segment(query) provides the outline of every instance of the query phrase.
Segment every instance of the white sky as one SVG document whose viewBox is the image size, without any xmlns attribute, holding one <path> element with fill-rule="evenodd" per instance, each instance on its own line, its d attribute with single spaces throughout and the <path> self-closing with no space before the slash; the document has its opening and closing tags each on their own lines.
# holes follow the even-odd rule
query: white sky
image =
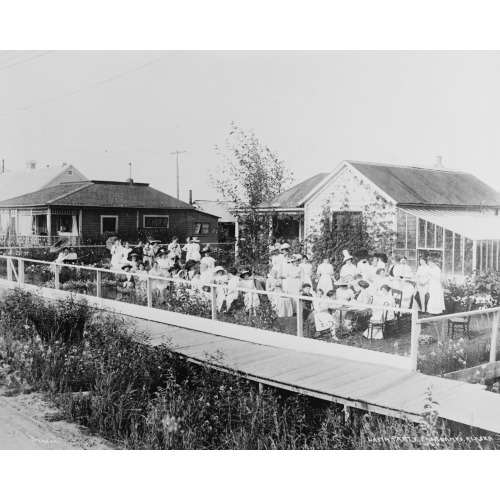
<svg viewBox="0 0 500 500">
<path fill-rule="evenodd" d="M 489 175 L 500 163 L 500 102 L 497 97 L 500 86 L 500 52 L 252 51 L 88 51 L 19 52 L 0 51 L 0 158 L 5 158 L 6 169 L 23 169 L 27 160 L 36 159 L 39 166 L 73 164 L 91 179 L 124 180 L 128 177 L 128 163 L 132 161 L 134 178 L 175 196 L 175 149 L 188 151 L 179 156 L 181 171 L 181 198 L 186 199 L 191 188 L 195 199 L 216 199 L 216 194 L 207 185 L 207 171 L 216 165 L 215 145 L 222 145 L 228 134 L 231 120 L 244 129 L 253 129 L 260 139 L 279 154 L 298 181 L 333 168 L 344 159 L 410 164 L 431 165 L 439 154 L 447 168 L 470 171 L 500 190 L 500 176 Z"/>
</svg>

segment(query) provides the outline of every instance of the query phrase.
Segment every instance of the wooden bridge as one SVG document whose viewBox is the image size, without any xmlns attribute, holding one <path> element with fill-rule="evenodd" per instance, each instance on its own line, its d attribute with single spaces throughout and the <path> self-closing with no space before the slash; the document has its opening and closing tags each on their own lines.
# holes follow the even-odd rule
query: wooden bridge
<svg viewBox="0 0 500 500">
<path fill-rule="evenodd" d="M 151 346 L 168 343 L 169 347 L 191 361 L 245 377 L 261 384 L 272 386 L 388 416 L 399 417 L 405 416 L 414 421 L 419 421 L 427 399 L 427 390 L 431 388 L 433 400 L 439 403 L 437 410 L 442 418 L 500 434 L 500 398 L 497 394 L 485 391 L 467 382 L 425 375 L 415 370 L 409 358 L 257 329 L 148 307 L 85 295 L 86 299 L 97 308 L 104 308 L 127 317 L 140 330 L 149 334 Z M 37 290 L 44 296 L 52 299 L 67 296 L 68 292 L 0 279 L 0 288 L 13 288 L 20 285 L 29 290 Z"/>
</svg>

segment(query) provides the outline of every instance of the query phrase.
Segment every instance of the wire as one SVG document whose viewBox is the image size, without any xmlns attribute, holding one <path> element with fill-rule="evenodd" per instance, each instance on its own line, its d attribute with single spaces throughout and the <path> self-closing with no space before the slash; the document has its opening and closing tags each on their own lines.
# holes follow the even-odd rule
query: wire
<svg viewBox="0 0 500 500">
<path fill-rule="evenodd" d="M 51 51 L 47 51 L 41 54 L 38 54 L 23 61 L 22 61 L 6 66 L 0 68 L 0 71 L 6 69 L 22 64 L 37 58 L 42 57 L 51 53 L 55 51 L 52 50 Z"/>
<path fill-rule="evenodd" d="M 1 113 L 0 116 L 2 116 L 13 113 L 19 111 L 25 111 L 38 106 L 45 104 L 67 97 L 77 94 L 96 87 L 104 84 L 127 75 L 140 70 L 157 62 L 172 56 L 176 54 L 181 51 L 178 50 L 149 62 L 140 66 L 119 74 L 104 80 L 100 81 L 88 86 L 75 90 L 68 93 L 45 100 L 37 103 L 22 107 L 15 106 L 17 109 L 9 112 Z"/>
<path fill-rule="evenodd" d="M 26 56 L 31 53 L 36 52 L 37 51 L 21 51 L 21 53 L 16 53 L 18 54 L 5 58 L 1 59 L 0 62 L 2 64 L 10 60 L 15 59 Z M 0 54 L 0 58 L 3 55 L 8 55 L 4 53 L 5 54 Z M 11 51 L 6 51 L 9 52 L 13 52 Z"/>
</svg>

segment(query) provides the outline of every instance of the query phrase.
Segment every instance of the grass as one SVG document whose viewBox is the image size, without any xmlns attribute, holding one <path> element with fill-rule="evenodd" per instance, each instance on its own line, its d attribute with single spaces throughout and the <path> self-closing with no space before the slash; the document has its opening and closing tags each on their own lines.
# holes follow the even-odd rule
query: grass
<svg viewBox="0 0 500 500">
<path fill-rule="evenodd" d="M 144 335 L 131 329 L 130 325 L 116 316 L 92 310 L 82 298 L 70 298 L 55 302 L 49 302 L 34 294 L 17 290 L 6 295 L 0 305 L 0 378 L 13 392 L 42 391 L 57 404 L 65 416 L 90 428 L 121 447 L 131 449 L 416 449 L 497 447 L 495 441 L 438 441 L 437 438 L 474 435 L 470 429 L 448 428 L 438 420 L 431 394 L 419 425 L 407 421 L 375 416 L 354 409 L 346 416 L 342 406 L 283 391 L 267 389 L 261 394 L 255 383 L 236 376 L 189 363 L 166 346 L 152 347 L 136 340 Z"/>
</svg>

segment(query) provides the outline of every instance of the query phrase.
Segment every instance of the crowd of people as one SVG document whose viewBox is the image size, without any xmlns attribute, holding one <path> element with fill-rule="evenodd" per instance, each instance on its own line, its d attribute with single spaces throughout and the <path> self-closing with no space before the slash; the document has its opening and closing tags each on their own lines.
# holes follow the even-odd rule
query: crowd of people
<svg viewBox="0 0 500 500">
<path fill-rule="evenodd" d="M 308 331 L 315 337 L 331 336 L 335 340 L 339 331 L 350 330 L 354 318 L 371 319 L 374 323 L 385 314 L 388 321 L 394 317 L 394 312 L 380 308 L 369 309 L 369 305 L 391 307 L 400 306 L 405 309 L 414 307 L 431 314 L 441 314 L 444 310 L 444 296 L 441 284 L 441 270 L 433 259 L 420 257 L 418 269 L 414 273 L 403 256 L 389 263 L 386 254 L 376 254 L 369 256 L 367 252 L 358 251 L 355 258 L 348 250 L 343 250 L 342 259 L 343 263 L 337 278 L 332 264 L 327 257 L 315 269 L 307 255 L 295 254 L 287 242 L 276 242 L 269 250 L 268 273 L 266 277 L 255 276 L 251 268 L 224 267 L 217 264 L 209 245 L 201 246 L 197 237 L 189 237 L 183 246 L 175 236 L 166 248 L 155 240 L 131 246 L 129 242 L 116 239 L 110 247 L 111 269 L 122 276 L 119 286 L 124 290 L 138 288 L 146 290 L 146 276 L 152 276 L 151 284 L 154 294 L 159 301 L 164 301 L 169 282 L 159 277 L 187 280 L 190 291 L 210 300 L 210 284 L 225 285 L 216 289 L 216 301 L 218 311 L 230 312 L 235 301 L 242 296 L 247 314 L 255 314 L 261 304 L 262 296 L 251 291 L 258 289 L 272 293 L 267 296 L 278 317 L 285 318 L 297 315 L 298 301 L 282 294 L 306 297 L 310 299 L 301 301 L 303 316 Z M 75 263 L 77 256 L 73 249 L 64 248 L 57 258 L 58 262 Z M 370 337 L 374 339 L 382 338 L 382 330 L 370 331 Z M 339 307 L 338 302 L 351 307 Z"/>
</svg>

